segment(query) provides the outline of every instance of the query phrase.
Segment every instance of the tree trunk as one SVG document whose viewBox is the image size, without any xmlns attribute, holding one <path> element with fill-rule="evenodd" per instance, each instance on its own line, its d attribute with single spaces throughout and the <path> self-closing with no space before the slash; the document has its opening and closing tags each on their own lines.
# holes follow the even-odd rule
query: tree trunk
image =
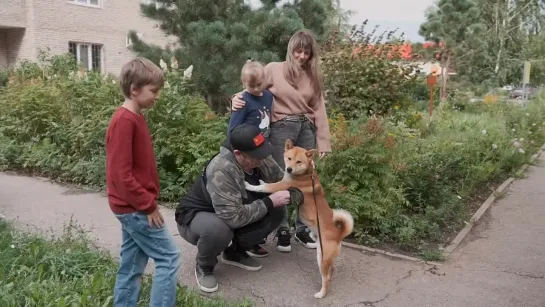
<svg viewBox="0 0 545 307">
<path fill-rule="evenodd" d="M 451 59 L 451 55 L 450 51 L 447 51 L 447 56 L 446 60 L 443 65 L 442 70 L 441 84 L 440 95 L 440 101 L 442 102 L 446 100 L 448 96 L 447 93 L 447 86 L 448 72 L 450 64 Z"/>
</svg>

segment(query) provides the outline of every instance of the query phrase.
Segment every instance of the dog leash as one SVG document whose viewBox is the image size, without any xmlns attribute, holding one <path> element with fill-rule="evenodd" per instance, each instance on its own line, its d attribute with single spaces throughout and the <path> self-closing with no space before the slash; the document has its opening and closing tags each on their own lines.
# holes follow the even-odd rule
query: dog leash
<svg viewBox="0 0 545 307">
<path fill-rule="evenodd" d="M 313 164 L 313 170 L 311 175 L 312 189 L 315 206 L 316 212 L 317 225 L 318 231 L 318 235 L 320 246 L 321 255 L 321 259 L 323 262 L 323 248 L 321 234 L 319 217 L 316 199 L 315 184 L 315 167 Z"/>
</svg>

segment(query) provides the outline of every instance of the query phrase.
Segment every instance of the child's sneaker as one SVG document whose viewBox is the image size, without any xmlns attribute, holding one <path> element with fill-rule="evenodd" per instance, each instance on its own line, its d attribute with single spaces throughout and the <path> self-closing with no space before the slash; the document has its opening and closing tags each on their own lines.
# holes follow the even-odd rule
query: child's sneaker
<svg viewBox="0 0 545 307">
<path fill-rule="evenodd" d="M 300 231 L 296 232 L 295 236 L 295 240 L 307 248 L 311 249 L 315 249 L 317 248 L 317 244 L 315 240 L 311 237 L 310 232 L 306 231 L 302 230 L 304 231 Z"/>
<path fill-rule="evenodd" d="M 281 252 L 291 252 L 291 235 L 288 227 L 280 227 L 278 230 L 276 235 L 278 239 L 277 240 L 277 250 Z"/>
<path fill-rule="evenodd" d="M 214 292 L 218 290 L 218 283 L 215 277 L 213 272 L 215 267 L 211 266 L 199 266 L 197 263 L 195 270 L 195 275 L 199 289 L 205 292 L 210 293 Z"/>
</svg>

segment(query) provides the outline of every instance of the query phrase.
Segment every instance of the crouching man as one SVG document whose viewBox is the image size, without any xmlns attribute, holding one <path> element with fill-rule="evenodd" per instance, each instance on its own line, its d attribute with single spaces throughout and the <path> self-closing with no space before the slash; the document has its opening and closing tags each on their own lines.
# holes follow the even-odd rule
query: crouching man
<svg viewBox="0 0 545 307">
<path fill-rule="evenodd" d="M 261 264 L 245 252 L 257 245 L 281 224 L 285 211 L 282 207 L 290 203 L 290 191 L 281 191 L 270 195 L 245 191 L 245 181 L 256 186 L 260 180 L 267 182 L 280 181 L 284 173 L 271 156 L 272 146 L 263 136 L 257 126 L 243 124 L 233 129 L 229 137 L 230 141 L 226 147 L 221 147 L 219 153 L 211 159 L 189 191 L 181 197 L 175 216 L 181 237 L 190 243 L 197 246 L 197 251 L 195 274 L 200 290 L 207 292 L 217 291 L 218 284 L 214 274 L 214 268 L 217 263 L 217 258 L 220 254 L 223 263 L 252 271 L 261 270 Z"/>
</svg>

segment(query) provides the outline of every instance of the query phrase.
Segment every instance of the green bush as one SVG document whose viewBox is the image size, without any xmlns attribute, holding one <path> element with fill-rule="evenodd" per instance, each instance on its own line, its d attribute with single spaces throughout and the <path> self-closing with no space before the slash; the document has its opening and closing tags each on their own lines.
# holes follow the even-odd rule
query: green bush
<svg viewBox="0 0 545 307">
<path fill-rule="evenodd" d="M 333 142 L 333 152 L 319 163 L 321 180 L 325 184 L 331 206 L 347 209 L 355 215 L 356 237 L 368 242 L 385 241 L 416 248 L 422 240 L 440 241 L 442 233 L 460 226 L 470 212 L 464 205 L 474 193 L 481 191 L 487 182 L 506 178 L 526 162 L 531 154 L 544 142 L 545 99 L 532 101 L 527 109 L 510 105 L 484 105 L 481 112 L 477 114 L 457 111 L 447 102 L 436 110 L 433 122 L 423 130 L 410 128 L 391 117 L 385 118 L 371 117 L 348 123 L 342 116 L 332 120 Z M 428 121 L 422 115 L 420 121 Z"/>
<path fill-rule="evenodd" d="M 426 108 L 410 103 L 393 105 L 387 116 L 362 116 L 357 119 L 347 119 L 345 108 L 331 116 L 330 123 L 334 151 L 318 162 L 320 178 L 326 189 L 331 206 L 348 209 L 355 217 L 355 237 L 369 243 L 384 241 L 410 247 L 420 247 L 422 241 L 440 241 L 444 232 L 459 227 L 470 212 L 467 204 L 471 196 L 492 180 L 502 179 L 516 171 L 545 140 L 543 133 L 545 126 L 545 97 L 538 97 L 523 107 L 502 102 L 494 104 L 477 103 L 472 107 L 461 111 L 449 102 L 441 103 L 434 112 L 433 121 L 429 122 Z M 8 73 L 12 76 L 7 86 L 0 89 L 0 168 L 40 173 L 58 180 L 105 188 L 105 165 L 104 138 L 108 123 L 115 109 L 121 105 L 122 97 L 115 78 L 93 73 L 82 74 L 68 57 L 44 59 L 45 66 L 29 62 Z M 166 71 L 167 81 L 157 105 L 145 113 L 153 137 L 161 184 L 161 201 L 176 201 L 201 171 L 205 163 L 217 152 L 226 132 L 227 117 L 212 113 L 201 97 L 196 96 L 192 85 L 178 70 Z"/>
<path fill-rule="evenodd" d="M 106 129 L 113 113 L 124 101 L 115 77 L 90 72 L 83 74 L 75 69 L 69 57 L 57 56 L 46 60 L 49 65 L 44 67 L 28 62 L 12 71 L 13 77 L 8 86 L 0 91 L 0 141 L 0 165 L 4 168 L 13 168 L 31 172 L 37 172 L 61 180 L 103 188 L 105 184 L 105 160 L 104 141 Z M 218 150 L 226 129 L 227 119 L 210 112 L 203 99 L 193 95 L 192 86 L 183 79 L 181 71 L 168 71 L 167 76 L 169 82 L 163 91 L 156 107 L 145 113 L 153 136 L 157 156 L 163 200 L 176 200 L 190 182 L 201 170 L 202 165 Z"/>
</svg>

